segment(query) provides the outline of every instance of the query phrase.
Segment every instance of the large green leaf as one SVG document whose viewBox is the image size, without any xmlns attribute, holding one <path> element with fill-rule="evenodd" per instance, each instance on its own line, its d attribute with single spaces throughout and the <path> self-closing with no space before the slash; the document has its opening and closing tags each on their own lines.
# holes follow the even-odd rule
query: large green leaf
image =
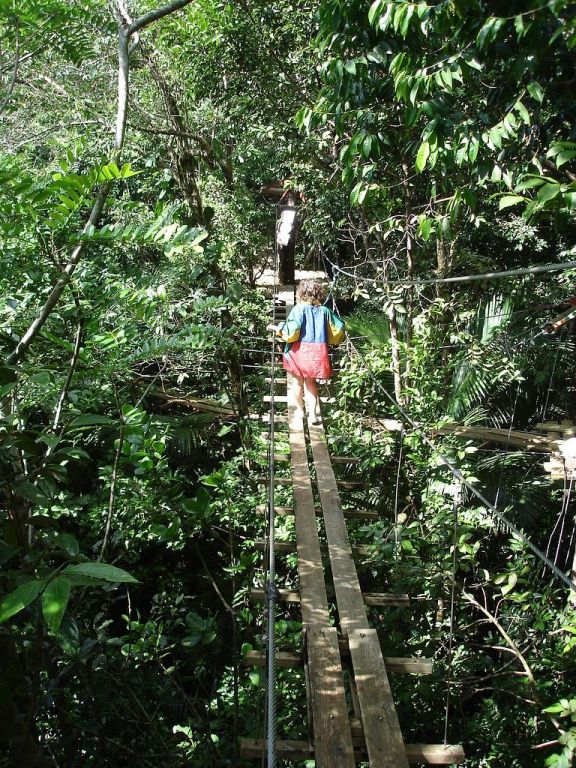
<svg viewBox="0 0 576 768">
<path fill-rule="evenodd" d="M 19 550 L 18 546 L 9 545 L 3 541 L 0 541 L 0 565 L 4 564 L 4 563 L 9 561 Z"/>
<path fill-rule="evenodd" d="M 417 171 L 421 172 L 424 168 L 430 154 L 430 146 L 428 141 L 423 141 L 420 146 L 417 154 L 415 166 Z"/>
<path fill-rule="evenodd" d="M 36 599 L 46 586 L 46 580 L 32 580 L 21 585 L 12 592 L 4 597 L 0 603 L 0 623 L 2 623 L 25 608 Z"/>
<path fill-rule="evenodd" d="M 84 563 L 69 566 L 65 569 L 64 574 L 94 578 L 114 583 L 140 583 L 131 575 L 122 569 L 107 564 L 96 562 Z"/>
<path fill-rule="evenodd" d="M 532 81 L 527 87 L 530 94 L 536 101 L 542 103 L 544 97 L 544 93 L 542 88 L 540 84 L 536 81 Z"/>
<path fill-rule="evenodd" d="M 77 556 L 79 552 L 79 546 L 77 541 L 73 535 L 65 533 L 55 533 L 53 540 L 55 545 L 66 552 L 69 556 L 73 558 Z"/>
<path fill-rule="evenodd" d="M 500 199 L 499 206 L 500 211 L 505 208 L 510 207 L 519 203 L 525 202 L 525 198 L 521 196 L 517 195 L 505 195 Z"/>
<path fill-rule="evenodd" d="M 45 621 L 47 625 L 54 634 L 58 634 L 59 628 L 67 606 L 70 594 L 71 586 L 70 581 L 63 575 L 57 577 L 48 583 L 42 597 L 42 608 Z"/>
<path fill-rule="evenodd" d="M 20 480 L 14 484 L 14 491 L 23 498 L 33 503 L 39 503 L 41 504 L 46 502 L 46 496 L 33 484 L 24 480 Z"/>
<path fill-rule="evenodd" d="M 538 200 L 542 202 L 546 202 L 555 198 L 559 194 L 560 190 L 560 184 L 556 183 L 547 183 L 541 186 L 537 194 Z"/>
</svg>

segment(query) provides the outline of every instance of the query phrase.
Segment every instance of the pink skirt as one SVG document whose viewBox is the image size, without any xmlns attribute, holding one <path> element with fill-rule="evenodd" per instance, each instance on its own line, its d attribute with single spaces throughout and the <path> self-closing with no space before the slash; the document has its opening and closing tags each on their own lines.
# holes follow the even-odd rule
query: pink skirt
<svg viewBox="0 0 576 768">
<path fill-rule="evenodd" d="M 328 379 L 332 377 L 332 371 L 327 344 L 320 342 L 302 342 L 298 341 L 293 343 L 288 351 L 283 354 L 283 367 L 294 375 L 305 378 L 320 379 Z"/>
</svg>

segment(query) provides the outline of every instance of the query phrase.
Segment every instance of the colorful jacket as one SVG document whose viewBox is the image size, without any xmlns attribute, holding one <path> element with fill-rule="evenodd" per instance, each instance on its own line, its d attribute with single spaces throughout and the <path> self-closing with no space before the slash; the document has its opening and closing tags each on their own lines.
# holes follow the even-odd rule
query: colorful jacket
<svg viewBox="0 0 576 768">
<path fill-rule="evenodd" d="M 345 337 L 344 322 L 327 307 L 323 305 L 312 305 L 308 303 L 301 303 L 294 306 L 285 322 L 281 322 L 278 327 L 277 335 L 287 342 L 286 352 L 295 341 L 310 343 L 321 343 L 333 345 L 341 344 Z"/>
<path fill-rule="evenodd" d="M 279 326 L 278 335 L 287 342 L 283 357 L 283 367 L 294 375 L 302 378 L 329 379 L 332 375 L 332 368 L 329 353 L 329 344 L 336 344 L 343 341 L 344 335 L 344 323 L 326 307 L 321 305 L 314 305 L 303 303 L 295 306 L 286 321 Z"/>
</svg>

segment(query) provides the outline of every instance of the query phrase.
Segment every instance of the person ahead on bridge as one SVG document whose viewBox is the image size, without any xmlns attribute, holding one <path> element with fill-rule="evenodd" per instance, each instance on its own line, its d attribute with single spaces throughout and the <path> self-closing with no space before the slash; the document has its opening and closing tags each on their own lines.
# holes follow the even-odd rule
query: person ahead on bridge
<svg viewBox="0 0 576 768">
<path fill-rule="evenodd" d="M 329 344 L 339 344 L 345 337 L 343 321 L 324 305 L 325 289 L 321 282 L 314 280 L 302 280 L 299 285 L 296 292 L 297 303 L 290 313 L 286 321 L 276 325 L 269 325 L 267 329 L 275 331 L 278 336 L 287 343 L 283 355 L 283 367 L 293 375 L 292 400 L 291 404 L 297 409 L 297 414 L 303 415 L 304 399 L 312 423 L 319 423 L 320 416 L 317 381 L 330 379 L 332 375 L 332 368 L 329 355 Z"/>
</svg>

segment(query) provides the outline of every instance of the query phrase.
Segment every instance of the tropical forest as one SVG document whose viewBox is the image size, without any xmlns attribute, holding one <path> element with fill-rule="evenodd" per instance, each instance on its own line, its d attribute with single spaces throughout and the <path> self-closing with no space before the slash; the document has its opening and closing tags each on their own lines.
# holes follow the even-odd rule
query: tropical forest
<svg viewBox="0 0 576 768">
<path fill-rule="evenodd" d="M 576 0 L 0 0 L 0 768 L 248 768 L 252 766 L 404 768 L 410 765 L 462 765 L 468 768 L 571 768 L 576 758 Z M 332 374 L 300 378 L 285 367 L 295 338 L 282 336 L 291 319 L 317 310 L 343 330 L 330 349 Z M 300 284 L 323 293 L 311 302 L 293 294 Z M 297 381 L 306 386 L 306 411 L 297 406 Z"/>
</svg>

